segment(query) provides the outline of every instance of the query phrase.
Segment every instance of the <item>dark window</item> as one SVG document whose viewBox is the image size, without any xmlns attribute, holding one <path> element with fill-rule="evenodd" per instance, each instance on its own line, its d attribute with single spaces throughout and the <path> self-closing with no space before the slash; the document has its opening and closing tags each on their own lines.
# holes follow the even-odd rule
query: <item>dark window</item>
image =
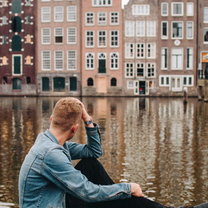
<svg viewBox="0 0 208 208">
<path fill-rule="evenodd" d="M 15 13 L 21 13 L 21 0 L 12 0 L 12 11 L 13 15 Z"/>
<path fill-rule="evenodd" d="M 65 91 L 65 78 L 61 77 L 55 77 L 54 80 L 54 91 Z"/>
<path fill-rule="evenodd" d="M 47 77 L 42 77 L 42 91 L 49 91 L 49 78 Z"/>
<path fill-rule="evenodd" d="M 87 86 L 93 86 L 94 84 L 94 82 L 92 78 L 88 78 L 87 82 Z"/>
<path fill-rule="evenodd" d="M 70 77 L 70 91 L 77 91 L 77 77 Z"/>
<path fill-rule="evenodd" d="M 12 85 L 14 90 L 20 90 L 21 88 L 21 80 L 18 78 L 14 78 L 12 81 Z"/>
<path fill-rule="evenodd" d="M 117 82 L 116 78 L 112 78 L 111 81 L 111 86 L 117 86 Z"/>
<path fill-rule="evenodd" d="M 26 83 L 29 84 L 31 83 L 31 78 L 29 77 L 26 78 Z"/>
<path fill-rule="evenodd" d="M 21 18 L 18 16 L 14 16 L 16 17 L 12 17 L 12 25 L 11 23 L 12 31 L 15 32 L 21 32 L 22 27 Z"/>
<path fill-rule="evenodd" d="M 99 61 L 99 65 L 98 72 L 101 73 L 106 73 L 106 60 L 104 59 L 100 59 Z"/>
<path fill-rule="evenodd" d="M 12 51 L 21 51 L 22 46 L 21 37 L 17 35 L 14 35 L 12 39 Z"/>
<path fill-rule="evenodd" d="M 6 78 L 4 75 L 3 80 L 3 84 L 7 84 L 8 82 L 7 76 Z"/>
<path fill-rule="evenodd" d="M 21 56 L 14 56 L 13 59 L 13 73 L 16 74 L 21 74 Z"/>
</svg>

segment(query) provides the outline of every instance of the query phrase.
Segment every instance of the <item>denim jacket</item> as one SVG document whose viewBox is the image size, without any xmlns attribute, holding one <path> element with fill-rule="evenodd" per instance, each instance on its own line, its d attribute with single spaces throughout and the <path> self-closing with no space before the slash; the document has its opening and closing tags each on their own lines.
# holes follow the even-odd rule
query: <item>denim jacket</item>
<svg viewBox="0 0 208 208">
<path fill-rule="evenodd" d="M 19 202 L 20 208 L 65 208 L 65 194 L 66 192 L 76 197 L 88 202 L 94 202 L 128 198 L 131 197 L 130 185 L 126 183 L 109 185 L 97 185 L 92 183 L 79 171 L 73 167 L 71 160 L 91 157 L 96 158 L 102 155 L 101 144 L 100 138 L 97 125 L 93 128 L 86 128 L 87 136 L 87 144 L 79 144 L 72 142 L 66 142 L 62 147 L 58 142 L 56 138 L 47 130 L 43 133 L 39 134 L 35 143 L 25 158 L 20 171 L 19 180 Z"/>
</svg>

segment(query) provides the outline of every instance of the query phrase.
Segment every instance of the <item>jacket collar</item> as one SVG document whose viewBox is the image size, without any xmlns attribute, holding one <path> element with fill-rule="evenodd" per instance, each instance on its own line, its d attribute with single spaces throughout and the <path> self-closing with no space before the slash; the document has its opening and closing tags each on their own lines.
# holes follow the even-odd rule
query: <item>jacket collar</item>
<svg viewBox="0 0 208 208">
<path fill-rule="evenodd" d="M 51 141 L 56 143 L 59 144 L 59 143 L 55 136 L 47 129 L 44 133 Z"/>
</svg>

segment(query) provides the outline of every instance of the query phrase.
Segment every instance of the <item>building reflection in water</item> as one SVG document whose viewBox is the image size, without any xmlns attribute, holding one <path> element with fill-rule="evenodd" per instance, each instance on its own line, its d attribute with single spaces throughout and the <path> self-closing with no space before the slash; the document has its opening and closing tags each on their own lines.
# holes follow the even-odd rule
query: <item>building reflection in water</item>
<svg viewBox="0 0 208 208">
<path fill-rule="evenodd" d="M 93 120 L 100 125 L 104 153 L 100 160 L 115 181 L 126 180 L 130 182 L 137 182 L 141 184 L 147 196 L 164 204 L 177 206 L 186 203 L 195 204 L 207 201 L 208 197 L 208 107 L 208 103 L 203 103 L 190 99 L 187 105 L 183 105 L 183 100 L 179 99 L 117 98 L 82 98 L 89 114 L 93 116 Z M 59 98 L 0 98 L 0 105 L 0 201 L 6 202 L 10 202 L 18 204 L 18 193 L 17 186 L 19 169 L 26 154 L 32 145 L 38 133 L 48 128 L 49 124 L 49 120 L 53 107 Z M 81 121 L 79 130 L 73 140 L 82 143 L 86 142 L 85 128 Z"/>
</svg>

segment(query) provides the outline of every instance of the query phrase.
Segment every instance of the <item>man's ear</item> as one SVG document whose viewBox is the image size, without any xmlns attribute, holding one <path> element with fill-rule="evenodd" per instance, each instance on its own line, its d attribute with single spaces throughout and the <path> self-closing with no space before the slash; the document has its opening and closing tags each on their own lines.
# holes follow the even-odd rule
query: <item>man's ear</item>
<svg viewBox="0 0 208 208">
<path fill-rule="evenodd" d="M 71 131 L 72 133 L 76 133 L 77 130 L 79 126 L 79 124 L 74 124 L 73 126 L 72 124 Z"/>
</svg>

